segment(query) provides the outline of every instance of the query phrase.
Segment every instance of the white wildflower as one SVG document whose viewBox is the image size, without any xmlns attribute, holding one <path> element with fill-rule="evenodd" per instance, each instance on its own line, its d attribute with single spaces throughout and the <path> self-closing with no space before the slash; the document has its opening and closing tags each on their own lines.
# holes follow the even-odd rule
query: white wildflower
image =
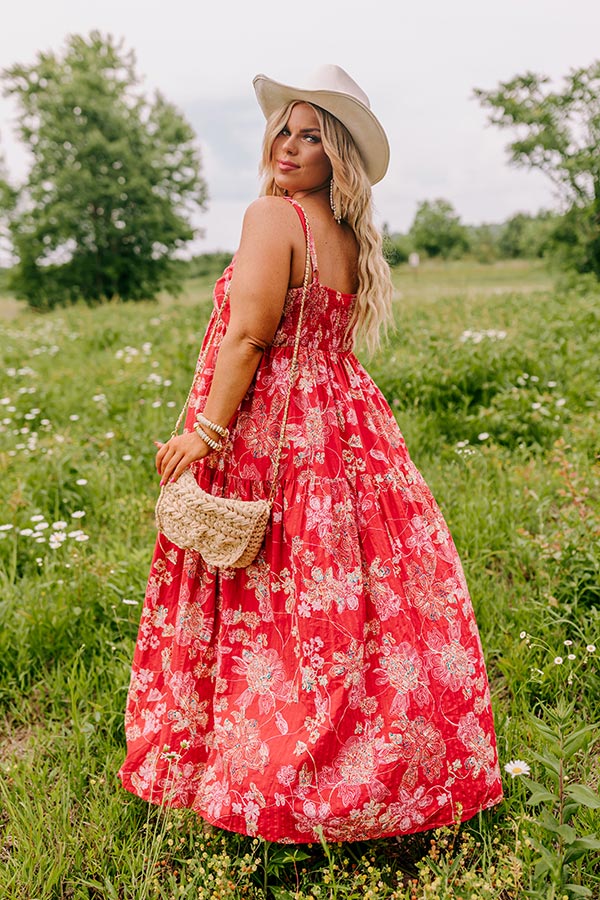
<svg viewBox="0 0 600 900">
<path fill-rule="evenodd" d="M 504 765 L 504 770 L 514 778 L 519 775 L 526 775 L 530 774 L 530 767 L 524 760 L 513 760 Z"/>
</svg>

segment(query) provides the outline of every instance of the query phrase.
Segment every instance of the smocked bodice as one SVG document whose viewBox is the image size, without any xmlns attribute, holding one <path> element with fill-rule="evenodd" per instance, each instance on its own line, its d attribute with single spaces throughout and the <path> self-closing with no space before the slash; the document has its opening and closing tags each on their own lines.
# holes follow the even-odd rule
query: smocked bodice
<svg viewBox="0 0 600 900">
<path fill-rule="evenodd" d="M 312 279 L 307 288 L 299 346 L 304 350 L 332 353 L 351 352 L 353 343 L 348 329 L 357 295 L 337 291 L 320 283 L 317 257 L 312 233 L 303 209 L 295 200 L 287 198 L 297 211 L 308 241 L 311 257 Z M 287 290 L 282 316 L 271 346 L 275 348 L 289 347 L 293 349 L 300 313 L 303 287 L 299 286 Z M 235 257 L 215 286 L 215 305 L 219 307 L 223 303 L 235 264 Z M 222 317 L 226 324 L 229 318 L 229 309 L 224 307 Z"/>
</svg>

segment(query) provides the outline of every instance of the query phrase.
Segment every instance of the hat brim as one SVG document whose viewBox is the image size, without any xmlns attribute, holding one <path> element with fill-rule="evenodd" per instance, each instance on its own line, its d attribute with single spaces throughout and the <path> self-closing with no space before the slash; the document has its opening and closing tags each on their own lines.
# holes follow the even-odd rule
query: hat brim
<svg viewBox="0 0 600 900">
<path fill-rule="evenodd" d="M 372 185 L 378 183 L 384 176 L 388 168 L 390 152 L 387 137 L 383 128 L 370 109 L 354 97 L 344 92 L 336 91 L 298 88 L 277 82 L 260 73 L 252 80 L 255 90 L 258 102 L 266 118 L 282 107 L 293 101 L 309 102 L 322 108 L 333 115 L 346 127 L 354 141 L 363 161 L 367 176 Z"/>
</svg>

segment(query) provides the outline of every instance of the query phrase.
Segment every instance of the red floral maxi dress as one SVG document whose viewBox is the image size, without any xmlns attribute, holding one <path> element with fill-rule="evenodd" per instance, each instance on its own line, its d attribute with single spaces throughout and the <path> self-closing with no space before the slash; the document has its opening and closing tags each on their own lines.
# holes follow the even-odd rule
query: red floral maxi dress
<svg viewBox="0 0 600 900">
<path fill-rule="evenodd" d="M 127 757 L 119 773 L 124 787 L 150 802 L 191 807 L 215 826 L 280 842 L 359 840 L 422 831 L 470 817 L 502 800 L 489 689 L 479 636 L 459 557 L 436 502 L 410 458 L 397 423 L 378 388 L 356 358 L 344 336 L 354 298 L 320 284 L 313 241 L 301 207 L 294 203 L 310 241 L 313 275 L 308 293 L 278 489 L 265 541 L 257 560 L 246 569 L 217 570 L 205 564 L 197 552 L 180 550 L 160 534 L 156 545 L 136 647 L 126 713 Z M 233 422 L 227 451 L 196 464 L 196 476 L 204 489 L 248 499 L 266 498 L 287 387 L 302 288 L 288 290 L 280 325 Z M 225 308 L 188 413 L 187 428 L 204 405 L 229 311 Z M 230 265 L 215 287 L 215 303 L 220 305 L 233 269 Z"/>
</svg>

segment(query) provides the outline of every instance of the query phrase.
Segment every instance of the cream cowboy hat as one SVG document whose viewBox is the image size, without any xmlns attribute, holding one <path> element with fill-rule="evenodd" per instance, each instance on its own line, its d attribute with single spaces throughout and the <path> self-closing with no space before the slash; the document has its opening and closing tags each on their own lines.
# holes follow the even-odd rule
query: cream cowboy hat
<svg viewBox="0 0 600 900">
<path fill-rule="evenodd" d="M 349 131 L 361 155 L 371 184 L 379 182 L 385 175 L 389 161 L 389 144 L 383 128 L 371 110 L 368 97 L 351 77 L 338 65 L 323 65 L 317 69 L 307 81 L 308 87 L 298 88 L 277 82 L 262 74 L 255 76 L 253 83 L 260 107 L 267 118 L 276 110 L 294 100 L 310 102 L 326 110 L 338 119 Z"/>
</svg>

